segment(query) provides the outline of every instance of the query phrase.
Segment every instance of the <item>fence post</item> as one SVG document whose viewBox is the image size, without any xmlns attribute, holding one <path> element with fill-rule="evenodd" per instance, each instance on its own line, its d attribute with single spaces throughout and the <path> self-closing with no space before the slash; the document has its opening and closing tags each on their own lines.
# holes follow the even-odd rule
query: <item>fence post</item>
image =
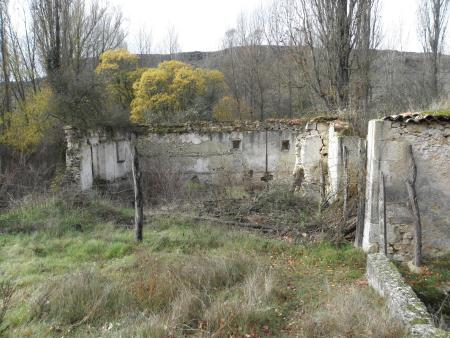
<svg viewBox="0 0 450 338">
<path fill-rule="evenodd" d="M 348 219 L 349 212 L 348 209 L 349 189 L 349 178 L 348 157 L 348 150 L 346 146 L 344 146 L 343 149 L 343 160 L 344 180 L 344 192 L 343 211 L 343 215 L 344 223 L 346 223 Z"/>
<path fill-rule="evenodd" d="M 320 174 L 319 180 L 320 188 L 319 186 L 320 192 L 319 213 L 320 214 L 324 205 L 326 197 L 325 179 L 325 175 L 322 157 L 319 162 L 319 176 Z"/>
<path fill-rule="evenodd" d="M 367 156 L 366 141 L 360 138 L 358 146 L 359 161 L 358 168 L 358 198 L 357 217 L 357 221 L 355 237 L 355 246 L 360 248 L 362 245 L 364 229 L 365 213 L 365 204 L 366 174 Z"/>
<path fill-rule="evenodd" d="M 387 254 L 387 236 L 386 213 L 386 201 L 385 182 L 384 175 L 382 171 L 380 169 L 379 186 L 379 223 L 381 235 L 382 240 L 381 240 L 383 248 L 383 252 L 386 256 Z"/>
<path fill-rule="evenodd" d="M 131 137 L 130 147 L 131 147 L 132 162 L 132 166 L 133 186 L 134 192 L 135 222 L 135 237 L 136 241 L 141 242 L 143 239 L 143 205 L 142 182 L 142 174 L 140 170 L 139 161 L 139 154 L 136 145 L 134 141 L 134 137 Z"/>
<path fill-rule="evenodd" d="M 409 198 L 409 202 L 413 215 L 415 228 L 414 237 L 414 260 L 413 262 L 415 266 L 420 267 L 422 263 L 422 228 L 419 208 L 415 186 L 417 175 L 417 168 L 415 162 L 413 152 L 411 144 L 408 149 L 409 172 L 405 182 L 407 189 Z"/>
</svg>

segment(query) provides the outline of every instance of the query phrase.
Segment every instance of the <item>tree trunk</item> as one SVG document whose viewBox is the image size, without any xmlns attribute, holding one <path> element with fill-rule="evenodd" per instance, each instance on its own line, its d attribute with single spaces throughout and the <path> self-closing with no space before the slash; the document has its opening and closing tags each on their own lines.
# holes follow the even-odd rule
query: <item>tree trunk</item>
<svg viewBox="0 0 450 338">
<path fill-rule="evenodd" d="M 0 12 L 0 21 L 1 19 L 0 28 L 1 49 L 2 63 L 2 72 L 4 84 L 4 107 L 2 111 L 3 115 L 2 118 L 2 122 L 5 123 L 5 112 L 11 112 L 11 88 L 10 83 L 9 60 L 8 46 L 7 35 L 7 26 L 6 21 L 8 16 L 7 12 L 7 8 L 3 8 L 1 5 Z"/>
<path fill-rule="evenodd" d="M 136 145 L 132 145 L 132 167 L 133 183 L 135 202 L 134 200 L 135 214 L 135 237 L 136 241 L 141 242 L 143 239 L 143 206 L 142 183 L 142 175 L 140 171 L 139 162 L 139 156 Z"/>
<path fill-rule="evenodd" d="M 347 109 L 348 105 L 350 72 L 350 54 L 351 48 L 350 44 L 351 34 L 351 30 L 349 22 L 348 4 L 348 0 L 338 0 L 337 7 L 337 30 L 336 35 L 337 41 L 335 42 L 337 47 L 337 79 L 336 83 L 337 87 L 337 97 L 338 101 L 337 103 L 338 109 Z"/>
</svg>

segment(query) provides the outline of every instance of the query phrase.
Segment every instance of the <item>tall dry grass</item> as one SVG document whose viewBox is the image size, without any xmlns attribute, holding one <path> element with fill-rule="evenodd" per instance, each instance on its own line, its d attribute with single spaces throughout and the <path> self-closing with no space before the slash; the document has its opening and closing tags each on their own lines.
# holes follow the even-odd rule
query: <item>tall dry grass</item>
<svg viewBox="0 0 450 338">
<path fill-rule="evenodd" d="M 340 289 L 329 294 L 327 302 L 316 307 L 308 310 L 296 324 L 295 328 L 299 333 L 299 337 L 311 338 L 328 337 L 374 337 L 393 338 L 406 337 L 407 333 L 400 323 L 392 318 L 389 314 L 387 310 L 377 298 L 371 290 L 353 287 L 346 290 Z"/>
<path fill-rule="evenodd" d="M 75 328 L 87 324 L 98 326 L 107 323 L 120 324 L 121 329 L 110 332 L 112 336 L 137 336 L 166 337 L 172 335 L 189 335 L 195 333 L 210 336 L 221 334 L 267 317 L 268 311 L 272 308 L 273 276 L 256 261 L 243 255 L 215 256 L 159 256 L 140 254 L 132 268 L 121 275 L 108 276 L 97 270 L 81 270 L 50 282 L 45 285 L 35 300 L 31 315 L 34 319 L 50 321 L 57 327 Z"/>
</svg>

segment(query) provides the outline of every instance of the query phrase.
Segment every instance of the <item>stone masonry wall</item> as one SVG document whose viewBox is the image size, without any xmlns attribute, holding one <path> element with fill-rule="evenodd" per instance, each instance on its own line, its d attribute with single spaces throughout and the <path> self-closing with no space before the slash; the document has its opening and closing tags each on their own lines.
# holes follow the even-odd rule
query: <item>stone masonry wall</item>
<svg viewBox="0 0 450 338">
<path fill-rule="evenodd" d="M 387 257 L 382 254 L 369 254 L 367 260 L 367 278 L 370 286 L 374 288 L 381 296 L 385 298 L 390 313 L 394 317 L 401 321 L 409 330 L 409 337 L 416 338 L 431 338 L 448 337 L 447 333 L 442 330 L 436 328 L 433 324 L 432 319 L 425 306 L 420 300 L 409 285 L 405 282 L 397 269 L 394 265 Z"/>
<path fill-rule="evenodd" d="M 291 181 L 292 171 L 295 164 L 295 139 L 303 129 L 303 125 L 296 123 L 274 123 L 245 122 L 238 124 L 207 124 L 164 127 L 142 127 L 137 131 L 137 145 L 141 160 L 142 171 L 159 166 L 161 170 L 177 168 L 186 179 L 193 179 L 212 184 L 228 184 L 232 181 L 239 183 L 254 181 L 259 183 L 266 172 L 266 143 L 267 145 L 267 170 L 275 180 Z M 84 190 L 90 189 L 96 179 L 112 182 L 128 175 L 131 171 L 131 157 L 129 136 L 122 132 L 96 131 L 83 135 L 73 128 L 66 128 L 67 154 L 67 176 Z"/>
<path fill-rule="evenodd" d="M 327 163 L 326 159 L 328 155 L 328 136 L 329 122 L 309 122 L 305 128 L 305 132 L 298 135 L 296 141 L 296 160 L 294 174 L 301 176 L 301 192 L 316 200 L 320 199 L 320 181 L 322 173 L 320 171 L 322 167 L 323 175 L 327 176 Z"/>
<path fill-rule="evenodd" d="M 266 131 L 264 127 L 258 130 L 242 130 L 226 131 L 216 130 L 212 131 L 206 130 L 199 130 L 182 132 L 160 133 L 150 133 L 139 137 L 138 148 L 144 162 L 144 167 L 159 165 L 169 165 L 178 169 L 188 179 L 194 178 L 202 183 L 219 184 L 225 179 L 241 184 L 244 180 L 260 182 L 266 171 L 266 141 L 267 143 L 267 169 L 274 179 L 290 181 L 292 176 L 292 172 L 295 162 L 295 140 L 300 128 L 272 128 Z"/>
<path fill-rule="evenodd" d="M 345 146 L 348 152 L 349 179 L 350 183 L 355 183 L 357 175 L 358 155 L 358 143 L 361 138 L 354 136 L 347 136 L 343 135 L 348 129 L 348 125 L 338 120 L 325 122 L 311 122 L 306 125 L 305 132 L 297 136 L 296 147 L 297 160 L 294 174 L 301 172 L 303 176 L 300 190 L 307 196 L 317 200 L 320 198 L 320 187 L 321 175 L 323 175 L 325 186 L 325 193 L 329 202 L 334 202 L 342 191 L 344 180 L 344 160 L 343 151 Z M 323 173 L 320 172 L 322 167 Z"/>
<path fill-rule="evenodd" d="M 366 209 L 363 248 L 367 251 L 379 251 L 380 235 L 378 211 L 379 189 L 379 174 L 381 169 L 385 177 L 388 255 L 398 261 L 408 261 L 412 259 L 413 223 L 412 212 L 409 205 L 405 180 L 409 173 L 408 160 L 408 149 L 411 144 L 417 169 L 417 176 L 416 187 L 422 224 L 422 252 L 425 257 L 436 257 L 450 253 L 450 145 L 449 141 L 450 133 L 450 123 L 444 122 L 420 120 L 408 123 L 384 120 L 374 120 L 369 123 L 368 144 L 367 180 L 366 189 Z"/>
</svg>

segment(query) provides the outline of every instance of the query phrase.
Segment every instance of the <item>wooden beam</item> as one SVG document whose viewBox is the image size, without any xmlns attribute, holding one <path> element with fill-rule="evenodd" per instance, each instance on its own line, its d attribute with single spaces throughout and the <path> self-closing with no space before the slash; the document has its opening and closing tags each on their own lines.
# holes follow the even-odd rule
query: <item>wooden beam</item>
<svg viewBox="0 0 450 338">
<path fill-rule="evenodd" d="M 415 162 L 413 152 L 411 144 L 408 149 L 408 176 L 405 181 L 408 193 L 409 199 L 409 204 L 413 215 L 415 231 L 414 229 L 414 257 L 413 262 L 415 266 L 420 267 L 422 264 L 422 229 L 420 213 L 415 185 L 417 177 L 417 168 Z"/>
<path fill-rule="evenodd" d="M 366 188 L 366 173 L 367 157 L 366 140 L 360 138 L 358 148 L 359 161 L 358 166 L 358 197 L 357 216 L 357 220 L 355 236 L 355 246 L 361 248 L 362 244 L 364 231 L 365 211 L 365 202 L 366 196 L 365 197 Z"/>
<path fill-rule="evenodd" d="M 319 209 L 319 213 L 321 213 L 322 209 L 322 208 L 324 205 L 326 197 L 325 184 L 325 174 L 323 164 L 323 159 L 321 158 L 319 162 L 319 172 L 320 178 L 319 176 L 320 182 L 319 181 L 320 187 L 319 186 L 320 191 L 320 196 Z"/>
<path fill-rule="evenodd" d="M 386 212 L 386 201 L 385 180 L 384 175 L 382 171 L 380 169 L 379 184 L 379 216 L 380 238 L 382 243 L 383 251 L 384 254 L 387 255 L 387 235 Z"/>
<path fill-rule="evenodd" d="M 350 185 L 349 178 L 348 157 L 348 150 L 346 146 L 343 146 L 343 156 L 344 186 L 343 215 L 343 219 L 344 223 L 346 223 L 348 219 L 349 213 L 348 207 L 349 193 L 349 183 Z"/>
<path fill-rule="evenodd" d="M 139 161 L 139 154 L 136 146 L 132 140 L 131 145 L 132 163 L 132 169 L 133 183 L 135 202 L 134 200 L 135 214 L 135 237 L 136 241 L 141 242 L 143 239 L 143 205 L 142 182 L 142 174 L 140 170 Z"/>
</svg>

